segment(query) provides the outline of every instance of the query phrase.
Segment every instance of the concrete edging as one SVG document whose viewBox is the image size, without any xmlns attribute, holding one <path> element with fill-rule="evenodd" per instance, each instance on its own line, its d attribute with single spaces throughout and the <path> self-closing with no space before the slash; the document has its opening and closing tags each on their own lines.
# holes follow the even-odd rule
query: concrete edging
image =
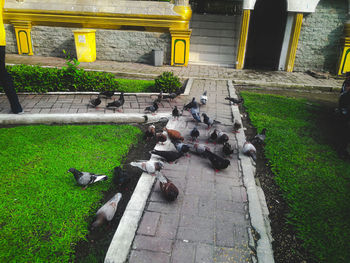
<svg viewBox="0 0 350 263">
<path fill-rule="evenodd" d="M 260 236 L 256 243 L 256 251 L 258 262 L 265 263 L 273 263 L 274 261 L 272 246 L 271 244 L 272 240 L 270 224 L 266 202 L 263 192 L 256 184 L 254 175 L 256 170 L 252 163 L 250 157 L 244 155 L 241 150 L 246 139 L 242 129 L 241 132 L 236 134 L 237 144 L 238 142 L 239 155 L 238 157 L 240 161 L 243 177 L 244 187 L 245 185 L 248 197 L 249 211 L 252 227 L 257 231 Z M 236 119 L 242 123 L 242 121 L 238 106 L 231 105 L 231 109 L 234 119 Z M 228 80 L 228 88 L 230 97 L 238 99 L 232 81 Z"/>
</svg>

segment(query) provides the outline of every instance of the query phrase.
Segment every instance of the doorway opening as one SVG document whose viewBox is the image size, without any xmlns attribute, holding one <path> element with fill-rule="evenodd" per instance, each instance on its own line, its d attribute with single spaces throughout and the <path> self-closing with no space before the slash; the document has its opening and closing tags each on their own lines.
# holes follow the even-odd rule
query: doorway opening
<svg viewBox="0 0 350 263">
<path fill-rule="evenodd" d="M 254 10 L 252 10 L 249 29 L 247 47 L 245 59 L 245 68 L 254 69 L 273 70 L 277 70 L 282 46 L 287 18 L 287 6 L 286 1 L 276 0 L 257 0 L 255 6 Z"/>
</svg>

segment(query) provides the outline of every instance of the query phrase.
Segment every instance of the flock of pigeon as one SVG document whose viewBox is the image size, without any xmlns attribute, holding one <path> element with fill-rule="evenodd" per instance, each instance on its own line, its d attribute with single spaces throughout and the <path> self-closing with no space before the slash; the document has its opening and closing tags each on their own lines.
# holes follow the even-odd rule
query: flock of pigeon
<svg viewBox="0 0 350 263">
<path fill-rule="evenodd" d="M 166 200 L 170 201 L 174 201 L 177 197 L 179 193 L 178 189 L 161 171 L 164 167 L 164 162 L 172 163 L 184 156 L 188 156 L 188 152 L 191 152 L 209 160 L 216 172 L 227 168 L 230 164 L 230 160 L 226 158 L 231 155 L 234 151 L 230 144 L 228 135 L 216 127 L 220 122 L 211 118 L 205 113 L 200 114 L 200 106 L 206 106 L 208 99 L 206 90 L 201 96 L 199 105 L 194 96 L 191 102 L 185 105 L 181 111 L 175 106 L 172 111 L 172 116 L 176 120 L 181 116 L 185 110 L 189 111 L 196 125 L 191 131 L 189 135 L 190 141 L 185 143 L 184 138 L 180 132 L 174 129 L 163 128 L 162 132 L 156 132 L 155 125 L 150 125 L 145 132 L 145 137 L 147 141 L 155 137 L 157 142 L 163 144 L 168 141 L 173 145 L 174 150 L 163 151 L 154 149 L 149 153 L 155 157 L 147 161 L 145 160 L 131 162 L 130 165 L 136 167 L 149 174 L 155 175 L 159 182 L 161 192 Z M 95 228 L 107 221 L 111 221 L 117 209 L 118 204 L 122 196 L 122 193 L 117 193 L 96 212 L 96 218 L 91 227 Z M 81 172 L 74 168 L 67 170 L 73 174 L 77 183 L 85 189 L 91 184 L 101 181 L 107 180 L 108 176 L 86 172 Z M 243 146 L 242 152 L 256 161 L 256 149 L 254 144 L 262 144 L 266 136 L 266 129 L 263 129 L 261 133 L 256 135 L 251 141 L 246 141 Z M 215 153 L 206 145 L 198 143 L 198 137 L 200 137 L 200 122 L 207 126 L 207 142 L 218 143 L 223 145 L 222 149 L 223 157 Z M 157 98 L 152 105 L 144 109 L 155 114 L 162 99 L 174 99 L 180 94 L 172 93 L 168 95 L 163 95 L 161 91 Z M 130 179 L 133 175 L 128 174 L 119 167 L 114 168 L 114 178 L 117 184 L 122 185 Z M 112 97 L 115 92 L 101 92 L 98 97 L 89 103 L 96 107 L 101 103 L 100 96 Z M 124 103 L 124 94 L 122 91 L 119 99 L 107 104 L 107 107 L 113 107 L 120 108 Z M 241 127 L 241 123 L 235 120 L 233 126 L 233 132 L 237 133 Z M 243 103 L 243 99 L 238 100 L 230 97 L 224 98 L 235 104 Z"/>
</svg>

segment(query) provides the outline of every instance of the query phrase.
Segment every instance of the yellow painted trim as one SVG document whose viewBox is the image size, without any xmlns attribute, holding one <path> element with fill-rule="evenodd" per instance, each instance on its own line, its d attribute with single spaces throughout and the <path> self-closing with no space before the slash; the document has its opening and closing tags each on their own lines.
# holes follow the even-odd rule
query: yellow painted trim
<svg viewBox="0 0 350 263">
<path fill-rule="evenodd" d="M 246 47 L 247 43 L 249 26 L 250 18 L 250 10 L 244 10 L 243 12 L 242 19 L 240 37 L 238 49 L 237 60 L 236 65 L 236 69 L 243 69 L 244 65 L 245 55 L 246 51 Z"/>
<path fill-rule="evenodd" d="M 297 13 L 294 18 L 293 29 L 292 27 L 291 38 L 289 44 L 288 54 L 287 57 L 287 61 L 286 66 L 287 64 L 286 70 L 287 72 L 291 72 L 293 71 L 296 53 L 301 29 L 303 17 L 303 14 L 301 13 Z"/>
<path fill-rule="evenodd" d="M 74 27 L 83 28 L 115 29 L 123 25 L 134 26 L 140 26 L 156 28 L 161 28 L 188 29 L 192 12 L 190 8 L 180 6 L 178 7 L 174 7 L 179 14 L 179 16 L 162 15 L 126 14 L 96 13 L 88 12 L 57 11 L 29 10 L 5 9 L 4 16 L 4 22 L 8 23 L 12 20 L 30 21 L 34 27 L 35 25 L 52 26 Z"/>
<path fill-rule="evenodd" d="M 16 40 L 17 42 L 18 54 L 22 54 L 33 55 L 32 41 L 31 38 L 31 23 L 27 21 L 11 21 L 11 24 L 13 24 L 15 31 Z"/>
<path fill-rule="evenodd" d="M 171 55 L 171 65 L 174 66 L 187 66 L 188 64 L 189 56 L 190 42 L 190 38 L 192 30 L 184 30 L 170 29 L 170 33 L 172 38 Z"/>
<path fill-rule="evenodd" d="M 342 50 L 342 54 L 340 57 L 339 62 L 338 75 L 342 75 L 346 73 L 346 72 L 350 72 L 350 37 L 346 37 L 345 36 Z"/>
</svg>

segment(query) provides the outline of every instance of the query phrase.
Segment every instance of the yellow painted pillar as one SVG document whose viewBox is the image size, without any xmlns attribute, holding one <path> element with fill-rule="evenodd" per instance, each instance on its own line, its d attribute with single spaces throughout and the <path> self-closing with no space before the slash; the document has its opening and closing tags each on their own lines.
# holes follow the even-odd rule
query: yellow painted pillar
<svg viewBox="0 0 350 263">
<path fill-rule="evenodd" d="M 187 66 L 188 64 L 189 57 L 190 41 L 190 37 L 192 30 L 190 29 L 185 30 L 177 29 L 170 29 L 171 39 L 172 37 L 171 52 L 171 65 L 174 66 Z"/>
<path fill-rule="evenodd" d="M 346 73 L 346 72 L 350 72 L 350 20 L 346 22 L 344 26 L 344 36 L 342 53 L 340 57 L 338 72 L 338 75 L 342 75 Z"/>
<path fill-rule="evenodd" d="M 11 21 L 11 24 L 13 24 L 15 31 L 16 38 L 17 42 L 18 54 L 22 54 L 33 55 L 32 41 L 31 36 L 31 29 L 32 27 L 31 22 L 25 21 Z"/>
<path fill-rule="evenodd" d="M 288 72 L 292 72 L 294 67 L 295 58 L 300 34 L 302 24 L 303 14 L 301 13 L 296 13 L 294 19 L 294 21 L 291 34 L 287 56 L 286 71 Z"/>
<path fill-rule="evenodd" d="M 247 41 L 249 28 L 250 16 L 251 10 L 243 10 L 242 20 L 241 27 L 239 43 L 237 57 L 236 65 L 236 69 L 243 69 L 244 65 L 245 56 L 246 50 Z"/>
</svg>

